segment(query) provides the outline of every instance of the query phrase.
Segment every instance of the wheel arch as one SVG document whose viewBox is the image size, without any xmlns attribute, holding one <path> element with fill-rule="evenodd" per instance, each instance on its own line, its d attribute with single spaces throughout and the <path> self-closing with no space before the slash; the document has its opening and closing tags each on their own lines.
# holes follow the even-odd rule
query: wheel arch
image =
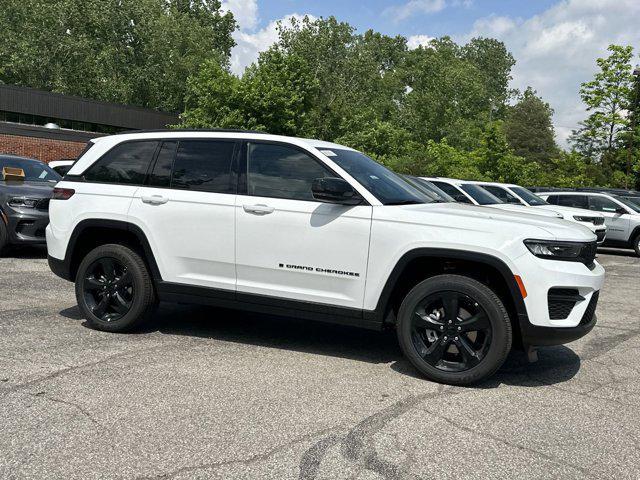
<svg viewBox="0 0 640 480">
<path fill-rule="evenodd" d="M 427 278 L 440 274 L 451 273 L 464 275 L 480 281 L 494 290 L 503 302 L 510 316 L 514 333 L 514 340 L 521 340 L 522 322 L 528 322 L 526 307 L 519 287 L 513 273 L 507 264 L 499 258 L 489 254 L 451 249 L 433 248 L 418 248 L 405 253 L 396 264 L 388 278 L 382 290 L 375 310 L 385 323 L 395 323 L 395 318 L 400 304 L 405 295 L 416 285 Z"/>
<path fill-rule="evenodd" d="M 98 246 L 111 243 L 126 245 L 139 253 L 146 263 L 154 282 L 162 279 L 156 260 L 148 240 L 142 229 L 136 225 L 129 222 L 106 219 L 87 219 L 78 223 L 74 229 L 67 246 L 64 263 L 66 275 L 64 277 L 71 281 L 75 281 L 75 277 L 82 258 L 90 251 Z"/>
</svg>

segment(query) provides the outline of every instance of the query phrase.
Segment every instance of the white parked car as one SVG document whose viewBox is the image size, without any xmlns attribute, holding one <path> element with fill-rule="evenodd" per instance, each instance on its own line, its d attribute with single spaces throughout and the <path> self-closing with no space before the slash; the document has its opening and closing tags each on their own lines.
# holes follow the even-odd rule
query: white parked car
<svg viewBox="0 0 640 480">
<path fill-rule="evenodd" d="M 540 192 L 539 196 L 555 207 L 556 205 L 570 207 L 593 213 L 595 212 L 603 215 L 607 229 L 607 237 L 603 245 L 608 246 L 634 249 L 636 254 L 640 257 L 640 205 L 624 197 L 613 194 L 590 192 Z"/>
<path fill-rule="evenodd" d="M 606 237 L 607 229 L 604 216 L 600 213 L 595 211 L 586 212 L 583 210 L 567 206 L 559 205 L 552 205 L 544 199 L 525 188 L 514 184 L 509 184 L 493 182 L 473 182 L 481 186 L 492 194 L 508 204 L 523 205 L 529 207 L 534 207 L 540 210 L 545 210 L 555 212 L 561 214 L 564 219 L 581 224 L 591 229 L 597 236 L 598 244 L 603 244 Z"/>
<path fill-rule="evenodd" d="M 487 378 L 498 369 L 513 346 L 530 350 L 536 346 L 567 343 L 588 333 L 596 323 L 595 311 L 605 272 L 595 259 L 597 238 L 590 230 L 559 220 L 453 203 L 437 202 L 358 151 L 334 143 L 248 132 L 175 130 L 117 135 L 96 139 L 55 189 L 46 233 L 50 268 L 61 277 L 74 282 L 79 308 L 91 327 L 114 332 L 130 330 L 152 315 L 156 301 L 187 302 L 251 310 L 376 329 L 394 327 L 405 356 L 427 378 L 451 384 L 468 384 Z"/>
<path fill-rule="evenodd" d="M 429 181 L 452 197 L 458 202 L 516 212 L 542 216 L 544 217 L 560 219 L 564 217 L 560 213 L 544 210 L 535 210 L 525 206 L 507 203 L 503 201 L 482 187 L 471 181 L 439 177 L 420 177 Z"/>
</svg>

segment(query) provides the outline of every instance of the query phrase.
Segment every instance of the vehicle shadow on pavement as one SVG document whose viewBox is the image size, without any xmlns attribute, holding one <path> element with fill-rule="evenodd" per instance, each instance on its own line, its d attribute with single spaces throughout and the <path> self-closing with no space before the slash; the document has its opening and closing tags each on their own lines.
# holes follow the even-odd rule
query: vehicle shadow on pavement
<svg viewBox="0 0 640 480">
<path fill-rule="evenodd" d="M 381 332 L 305 320 L 209 307 L 162 304 L 151 321 L 133 334 L 142 335 L 158 332 L 162 334 L 184 336 L 316 354 L 378 364 L 389 364 L 394 372 L 420 379 L 424 377 L 403 357 L 394 331 Z M 503 365 L 495 375 L 474 388 L 495 388 L 501 385 L 507 385 L 531 387 L 556 384 L 568 381 L 576 375 L 580 367 L 580 358 L 567 346 L 540 348 L 538 362 L 530 364 L 522 351 L 512 351 Z M 60 311 L 61 316 L 76 320 L 83 320 L 77 306 Z"/>
<path fill-rule="evenodd" d="M 621 249 L 605 247 L 599 247 L 597 251 L 599 254 L 603 254 L 617 256 L 622 256 L 634 258 L 638 258 L 634 251 L 630 249 Z"/>
<path fill-rule="evenodd" d="M 46 247 L 21 246 L 19 247 L 13 247 L 1 257 L 5 258 L 26 259 L 47 259 L 47 251 Z"/>
</svg>

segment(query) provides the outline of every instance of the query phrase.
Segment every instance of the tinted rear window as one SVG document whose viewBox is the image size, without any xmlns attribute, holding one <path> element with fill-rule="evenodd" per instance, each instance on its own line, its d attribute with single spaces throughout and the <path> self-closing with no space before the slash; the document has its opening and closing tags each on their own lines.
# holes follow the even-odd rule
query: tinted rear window
<svg viewBox="0 0 640 480">
<path fill-rule="evenodd" d="M 134 141 L 132 142 L 127 142 L 117 145 L 105 154 L 92 166 L 88 170 L 84 175 L 85 180 L 91 182 L 142 185 L 145 179 L 147 171 L 155 153 L 158 143 L 157 141 Z"/>
<path fill-rule="evenodd" d="M 179 141 L 178 149 L 173 168 L 173 173 L 171 183 L 171 188 L 220 193 L 235 193 L 235 184 L 232 180 L 231 171 L 235 146 L 235 142 L 231 141 L 197 140 Z"/>
</svg>

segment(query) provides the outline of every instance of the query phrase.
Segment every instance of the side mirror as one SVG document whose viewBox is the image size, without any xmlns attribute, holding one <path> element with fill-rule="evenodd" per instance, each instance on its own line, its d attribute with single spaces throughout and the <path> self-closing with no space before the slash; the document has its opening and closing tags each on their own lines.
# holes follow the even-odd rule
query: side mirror
<svg viewBox="0 0 640 480">
<path fill-rule="evenodd" d="M 362 198 L 348 182 L 341 178 L 316 178 L 312 184 L 312 194 L 315 199 L 326 203 L 330 203 L 348 205 L 357 205 L 362 202 Z"/>
<path fill-rule="evenodd" d="M 617 207 L 615 211 L 616 214 L 626 214 L 628 213 L 626 209 L 623 207 Z"/>
</svg>

